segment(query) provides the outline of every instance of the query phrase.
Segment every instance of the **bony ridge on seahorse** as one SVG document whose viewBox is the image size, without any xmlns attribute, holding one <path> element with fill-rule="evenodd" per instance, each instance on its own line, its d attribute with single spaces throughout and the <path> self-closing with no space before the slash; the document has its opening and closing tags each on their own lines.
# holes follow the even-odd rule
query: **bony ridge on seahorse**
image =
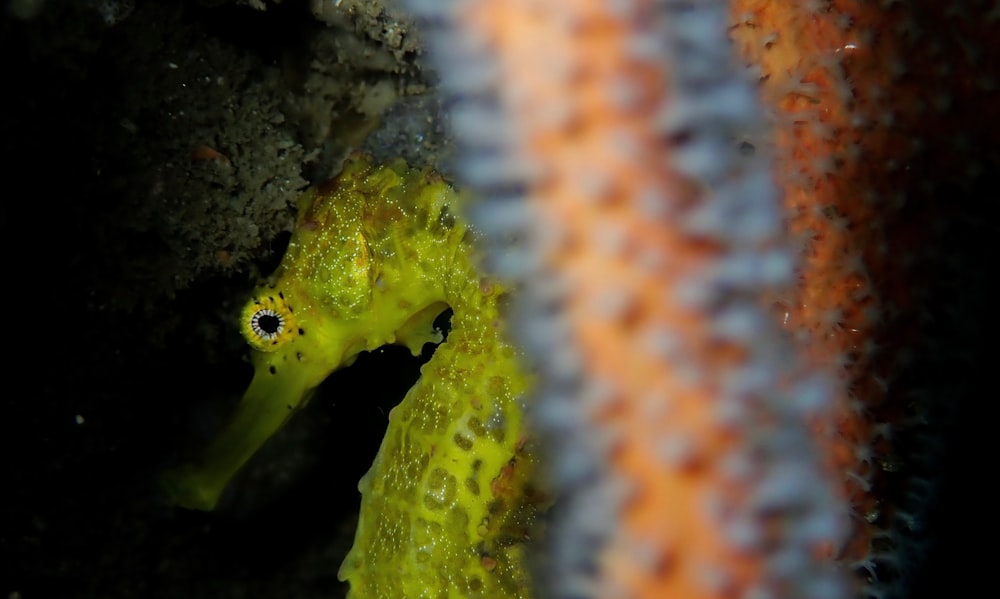
<svg viewBox="0 0 1000 599">
<path fill-rule="evenodd" d="M 360 352 L 396 342 L 419 354 L 425 342 L 441 340 L 432 322 L 447 306 L 453 310 L 450 335 L 423 367 L 420 379 L 390 415 L 387 431 L 372 467 L 358 484 L 363 500 L 354 544 L 338 574 L 351 585 L 349 597 L 526 597 L 530 595 L 524 560 L 525 541 L 544 498 L 533 486 L 535 458 L 524 432 L 522 398 L 528 384 L 516 351 L 505 339 L 497 304 L 504 292 L 499 283 L 481 277 L 472 256 L 472 232 L 458 214 L 461 197 L 433 172 L 410 170 L 401 162 L 377 168 L 366 155 L 354 154 L 334 181 L 303 196 L 288 249 L 277 271 L 256 290 L 241 314 L 243 334 L 253 349 L 254 377 L 235 414 L 206 450 L 201 461 L 169 473 L 166 484 L 176 504 L 193 509 L 213 509 L 228 481 L 331 372 L 353 362 Z"/>
</svg>

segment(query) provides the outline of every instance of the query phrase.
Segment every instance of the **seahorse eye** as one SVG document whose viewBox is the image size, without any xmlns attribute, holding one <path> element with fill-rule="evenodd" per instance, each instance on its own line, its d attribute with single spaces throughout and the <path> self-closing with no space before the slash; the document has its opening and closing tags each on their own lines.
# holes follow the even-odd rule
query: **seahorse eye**
<svg viewBox="0 0 1000 599">
<path fill-rule="evenodd" d="M 276 338 L 284 329 L 284 320 L 281 315 L 273 310 L 264 308 L 255 312 L 251 318 L 250 324 L 252 331 L 264 340 L 270 340 Z"/>
<path fill-rule="evenodd" d="M 241 327 L 244 337 L 253 348 L 263 351 L 273 351 L 295 336 L 297 330 L 292 307 L 288 304 L 284 295 L 280 292 L 275 295 L 270 294 L 253 297 L 244 308 L 241 319 Z"/>
</svg>

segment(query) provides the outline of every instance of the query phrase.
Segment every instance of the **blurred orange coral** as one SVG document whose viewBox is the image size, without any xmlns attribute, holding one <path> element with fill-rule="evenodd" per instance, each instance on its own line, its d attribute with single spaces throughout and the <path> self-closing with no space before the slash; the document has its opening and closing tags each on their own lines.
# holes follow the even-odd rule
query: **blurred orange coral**
<svg viewBox="0 0 1000 599">
<path fill-rule="evenodd" d="M 438 61 L 455 102 L 455 130 L 466 145 L 465 177 L 486 197 L 478 213 L 496 269 L 523 282 L 522 339 L 543 374 L 536 416 L 555 453 L 552 475 L 569 504 L 557 520 L 547 588 L 557 597 L 584 590 L 599 596 L 680 597 L 881 595 L 899 570 L 891 529 L 908 515 L 883 501 L 884 473 L 893 469 L 892 431 L 901 423 L 908 395 L 892 386 L 918 336 L 922 294 L 917 270 L 934 244 L 936 195 L 998 161 L 996 155 L 975 155 L 965 136 L 980 118 L 996 129 L 998 50 L 986 39 L 1000 15 L 985 2 L 946 3 L 839 0 L 698 2 L 569 0 L 423 3 L 423 14 L 440 27 Z"/>
</svg>

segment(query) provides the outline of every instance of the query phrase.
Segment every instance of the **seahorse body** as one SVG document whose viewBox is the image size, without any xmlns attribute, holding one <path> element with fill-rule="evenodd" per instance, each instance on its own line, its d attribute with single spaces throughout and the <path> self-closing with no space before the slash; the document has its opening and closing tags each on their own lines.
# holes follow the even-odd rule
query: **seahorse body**
<svg viewBox="0 0 1000 599">
<path fill-rule="evenodd" d="M 332 371 L 351 363 L 360 352 L 393 343 L 402 344 L 418 355 L 425 342 L 441 340 L 431 323 L 447 306 L 453 309 L 450 335 L 422 370 L 420 379 L 390 415 L 388 429 L 370 471 L 361 479 L 362 505 L 354 544 L 338 574 L 351 585 L 350 597 L 522 597 L 528 594 L 522 549 L 542 496 L 531 488 L 534 460 L 524 438 L 521 398 L 528 384 L 513 347 L 505 341 L 497 306 L 504 289 L 496 282 L 480 277 L 472 257 L 472 233 L 457 213 L 460 197 L 432 172 L 409 170 L 403 162 L 376 168 L 365 155 L 354 155 L 336 180 L 302 197 L 296 226 L 280 267 L 253 295 L 242 313 L 243 333 L 253 348 L 254 378 L 232 420 L 207 449 L 202 463 L 173 472 L 168 482 L 178 505 L 212 510 L 229 479 Z"/>
</svg>

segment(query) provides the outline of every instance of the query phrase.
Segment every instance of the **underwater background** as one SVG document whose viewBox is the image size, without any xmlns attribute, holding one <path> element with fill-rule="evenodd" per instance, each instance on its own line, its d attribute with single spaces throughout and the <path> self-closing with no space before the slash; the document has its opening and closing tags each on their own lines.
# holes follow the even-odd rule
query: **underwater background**
<svg viewBox="0 0 1000 599">
<path fill-rule="evenodd" d="M 447 112 L 433 95 L 435 77 L 424 62 L 419 35 L 406 15 L 379 2 L 314 3 L 288 0 L 258 11 L 257 2 L 199 1 L 4 0 L 0 17 L 0 143 L 6 180 L 0 215 L 8 264 L 6 329 L 7 380 L 0 401 L 0 596 L 10 599 L 96 597 L 339 597 L 347 590 L 335 574 L 350 545 L 360 498 L 356 484 L 376 453 L 389 411 L 416 379 L 422 359 L 396 346 L 363 355 L 354 366 L 331 376 L 306 408 L 244 470 L 214 513 L 187 512 L 169 506 L 157 487 L 157 477 L 211 437 L 238 400 L 252 374 L 235 318 L 255 279 L 273 269 L 284 251 L 299 191 L 335 175 L 343 158 L 354 148 L 451 172 L 452 146 L 446 134 Z M 940 500 L 930 513 L 926 529 L 931 548 L 925 567 L 915 574 L 914 598 L 989 584 L 992 532 L 991 478 L 996 421 L 989 420 L 998 386 L 991 360 L 997 324 L 990 280 L 997 274 L 998 171 L 978 172 L 967 186 L 951 188 L 941 254 L 949 269 L 932 276 L 930 345 L 939 350 L 925 376 L 941 410 L 927 414 L 944 450 L 933 474 L 940 477 Z M 963 131 L 984 156 L 995 156 L 998 139 Z"/>
</svg>

